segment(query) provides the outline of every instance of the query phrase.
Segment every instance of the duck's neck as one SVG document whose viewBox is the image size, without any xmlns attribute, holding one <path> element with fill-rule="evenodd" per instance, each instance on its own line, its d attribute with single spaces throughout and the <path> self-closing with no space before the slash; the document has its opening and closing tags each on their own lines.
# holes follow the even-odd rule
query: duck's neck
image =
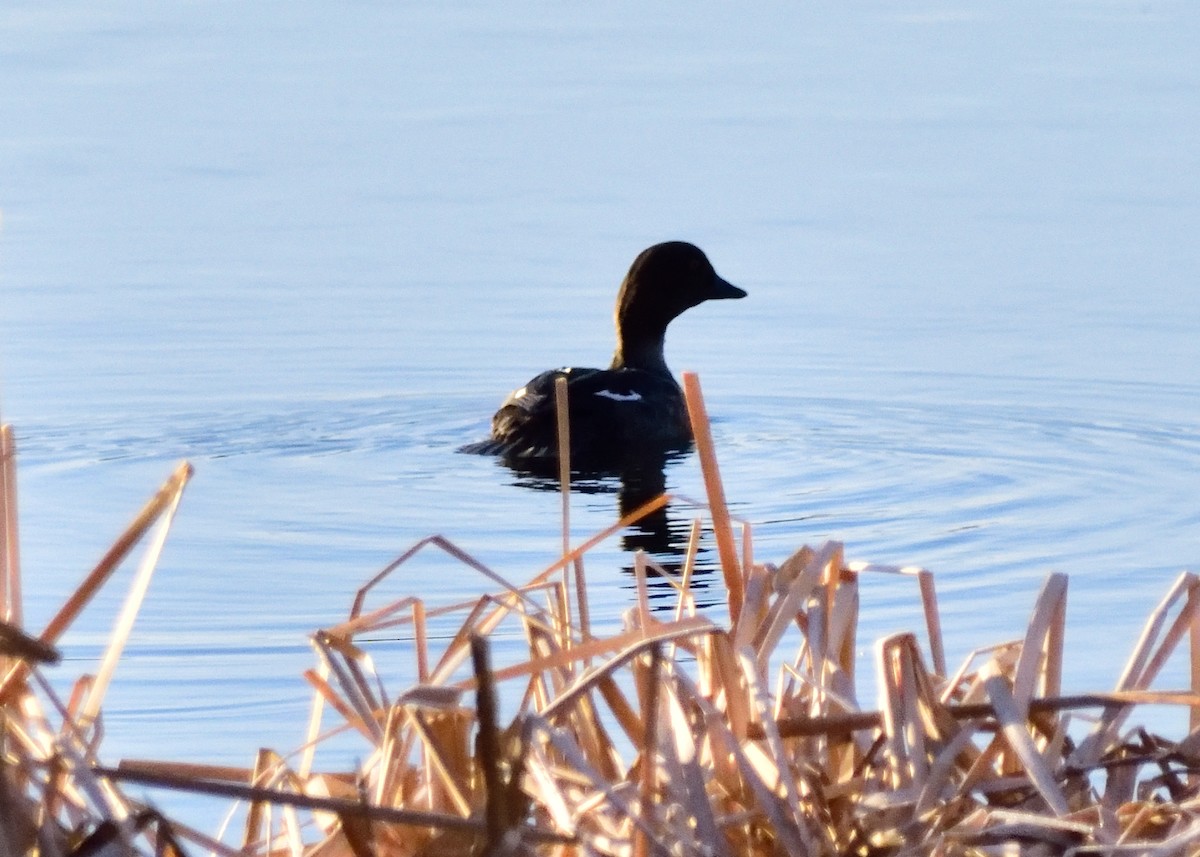
<svg viewBox="0 0 1200 857">
<path fill-rule="evenodd" d="M 670 375 L 669 370 L 665 362 L 664 353 L 665 327 L 654 330 L 641 330 L 633 332 L 618 328 L 618 341 L 610 369 L 633 368 Z"/>
</svg>

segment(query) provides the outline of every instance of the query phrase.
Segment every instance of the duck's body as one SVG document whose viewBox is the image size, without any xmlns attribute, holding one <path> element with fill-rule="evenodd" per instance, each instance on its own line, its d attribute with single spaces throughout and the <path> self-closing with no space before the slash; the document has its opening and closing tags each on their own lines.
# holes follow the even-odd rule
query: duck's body
<svg viewBox="0 0 1200 857">
<path fill-rule="evenodd" d="M 671 375 L 634 368 L 605 369 L 571 367 L 544 372 L 511 394 L 492 419 L 492 439 L 507 456 L 519 458 L 558 458 L 555 382 L 558 377 L 566 377 L 572 460 L 578 464 L 618 462 L 637 450 L 669 451 L 686 447 L 691 437 L 682 391 Z"/>
<path fill-rule="evenodd" d="M 666 242 L 643 251 L 634 262 L 621 287 L 616 308 L 617 350 L 608 369 L 566 368 L 541 373 L 509 396 L 493 417 L 491 437 L 486 449 L 519 460 L 554 459 L 558 457 L 555 381 L 560 375 L 567 379 L 571 461 L 578 467 L 618 466 L 627 461 L 686 447 L 692 439 L 682 391 L 667 366 L 662 352 L 667 325 L 682 312 L 707 300 L 745 297 L 745 292 L 721 278 L 700 249 L 684 242 Z"/>
</svg>

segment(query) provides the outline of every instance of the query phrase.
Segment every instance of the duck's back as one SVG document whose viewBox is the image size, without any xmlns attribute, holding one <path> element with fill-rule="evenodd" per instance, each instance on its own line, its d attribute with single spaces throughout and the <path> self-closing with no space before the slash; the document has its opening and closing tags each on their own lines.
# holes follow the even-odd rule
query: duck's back
<svg viewBox="0 0 1200 857">
<path fill-rule="evenodd" d="M 692 439 L 681 389 L 669 374 L 631 368 L 613 369 L 569 368 L 544 372 L 511 394 L 492 419 L 492 438 L 508 455 L 523 458 L 552 458 L 557 456 L 557 421 L 555 399 L 555 380 L 561 376 L 567 378 L 568 404 L 572 461 L 579 465 L 602 466 L 619 462 L 632 450 L 671 450 L 685 447 Z"/>
</svg>

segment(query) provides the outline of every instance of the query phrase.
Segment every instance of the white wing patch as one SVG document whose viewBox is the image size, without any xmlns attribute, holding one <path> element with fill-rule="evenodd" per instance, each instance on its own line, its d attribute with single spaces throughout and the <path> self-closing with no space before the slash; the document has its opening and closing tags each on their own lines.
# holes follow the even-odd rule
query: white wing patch
<svg viewBox="0 0 1200 857">
<path fill-rule="evenodd" d="M 518 399 L 526 395 L 527 391 L 527 387 L 523 387 L 513 392 L 510 398 L 514 400 Z"/>
<path fill-rule="evenodd" d="M 607 390 L 598 390 L 594 395 L 601 397 L 605 397 L 620 402 L 630 402 L 642 400 L 642 396 L 635 391 L 625 394 Z"/>
</svg>

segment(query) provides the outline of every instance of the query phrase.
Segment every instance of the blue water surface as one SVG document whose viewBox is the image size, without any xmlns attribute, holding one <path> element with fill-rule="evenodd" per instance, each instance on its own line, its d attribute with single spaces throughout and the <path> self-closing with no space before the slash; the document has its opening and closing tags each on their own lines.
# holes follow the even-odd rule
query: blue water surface
<svg viewBox="0 0 1200 857">
<path fill-rule="evenodd" d="M 801 544 L 844 539 L 849 557 L 935 570 L 952 664 L 973 648 L 1019 636 L 1047 572 L 1071 574 L 1067 682 L 1078 691 L 1111 687 L 1147 613 L 1182 569 L 1200 567 L 1200 336 L 1200 60 L 1200 12 L 1184 2 L 767 4 L 752 11 L 719 4 L 558 4 L 10 3 L 0 19 L 0 414 L 18 433 L 26 624 L 39 630 L 179 459 L 197 468 L 106 706 L 105 755 L 249 765 L 260 745 L 290 750 L 304 737 L 310 632 L 343 619 L 357 587 L 416 539 L 440 532 L 514 581 L 550 563 L 559 547 L 559 497 L 456 447 L 486 435 L 488 417 L 507 391 L 549 366 L 605 364 L 612 350 L 611 306 L 625 267 L 644 246 L 673 237 L 696 242 L 749 299 L 697 308 L 672 326 L 667 355 L 674 369 L 700 372 L 733 514 L 752 525 L 758 558 L 780 561 Z M 632 600 L 627 543 L 612 538 L 587 559 L 598 622 L 615 629 Z M 66 678 L 95 667 L 128 578 L 118 578 L 63 639 Z M 445 602 L 483 591 L 482 581 L 432 553 L 397 574 L 388 591 Z M 919 626 L 913 587 L 864 583 L 862 657 L 880 634 Z M 616 485 L 573 498 L 572 529 L 579 540 L 616 519 Z M 705 494 L 695 457 L 668 465 L 666 487 L 691 498 Z M 175 794 L 154 800 L 206 821 L 212 811 Z M 403 645 L 388 671 L 400 686 L 415 670 Z M 673 533 L 687 527 L 695 509 L 671 506 Z"/>
</svg>

